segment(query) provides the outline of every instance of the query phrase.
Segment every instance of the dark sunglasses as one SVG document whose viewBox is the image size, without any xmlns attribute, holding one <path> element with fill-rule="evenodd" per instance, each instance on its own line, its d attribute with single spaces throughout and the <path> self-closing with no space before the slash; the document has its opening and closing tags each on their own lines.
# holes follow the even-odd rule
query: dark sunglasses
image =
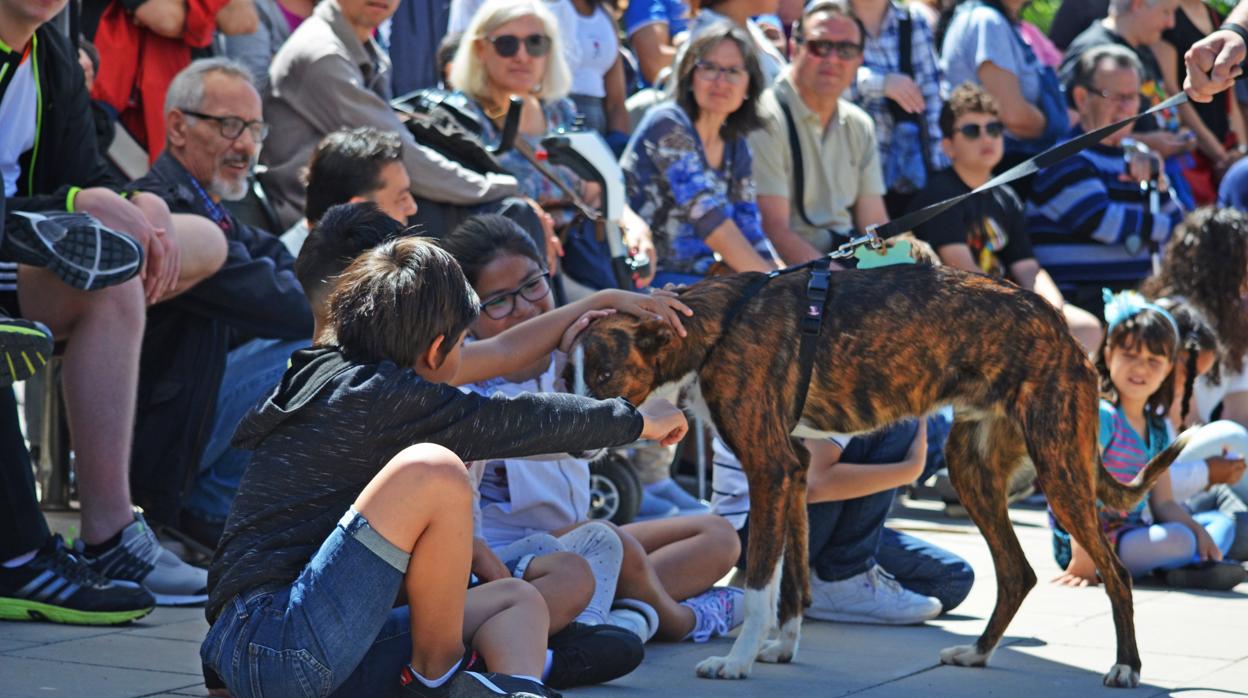
<svg viewBox="0 0 1248 698">
<path fill-rule="evenodd" d="M 181 113 L 195 118 L 209 120 L 217 122 L 220 134 L 225 138 L 232 141 L 240 137 L 245 129 L 249 131 L 256 142 L 264 141 L 269 131 L 269 126 L 264 122 L 259 120 L 249 121 L 233 116 L 216 116 L 180 108 Z"/>
<path fill-rule="evenodd" d="M 528 55 L 535 58 L 545 56 L 549 52 L 552 42 L 551 38 L 544 34 L 533 34 L 523 37 L 510 34 L 505 34 L 492 37 L 485 37 L 493 46 L 498 55 L 505 58 L 516 56 L 522 42 Z"/>
<path fill-rule="evenodd" d="M 481 310 L 489 317 L 495 320 L 505 319 L 515 311 L 515 300 L 518 295 L 531 303 L 539 301 L 546 297 L 550 291 L 548 272 L 544 272 L 539 275 L 531 278 L 523 283 L 518 289 L 498 294 L 481 303 Z"/>
<path fill-rule="evenodd" d="M 863 44 L 847 41 L 817 40 L 808 40 L 798 39 L 797 43 L 804 46 L 816 57 L 825 58 L 835 52 L 836 56 L 843 60 L 851 60 L 861 55 L 863 50 Z"/>
<path fill-rule="evenodd" d="M 967 124 L 958 128 L 956 131 L 969 140 L 976 140 L 980 138 L 981 132 L 981 126 L 978 124 Z M 989 137 L 995 138 L 1001 137 L 1004 131 L 1004 126 L 1002 122 L 998 121 L 993 121 L 983 125 L 983 132 Z"/>
</svg>

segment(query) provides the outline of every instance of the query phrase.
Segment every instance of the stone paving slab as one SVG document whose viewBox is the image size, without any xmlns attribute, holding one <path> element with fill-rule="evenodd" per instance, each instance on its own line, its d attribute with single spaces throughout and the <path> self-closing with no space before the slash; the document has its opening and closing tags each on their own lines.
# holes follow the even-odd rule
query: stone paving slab
<svg viewBox="0 0 1248 698">
<path fill-rule="evenodd" d="M 1128 692 L 1101 688 L 1101 675 L 1113 662 L 1114 636 L 1108 601 L 1102 589 L 1063 589 L 1048 582 L 1059 572 L 1051 556 L 1043 510 L 1012 509 L 1017 532 L 1040 581 L 1020 610 L 986 670 L 939 666 L 938 651 L 945 646 L 971 643 L 984 626 L 995 602 L 995 578 L 989 552 L 975 528 L 965 521 L 945 519 L 931 502 L 916 502 L 897 510 L 891 523 L 967 558 L 976 571 L 977 583 L 963 606 L 934 622 L 918 627 L 888 627 L 807 622 L 797 662 L 789 665 L 758 665 L 750 680 L 710 681 L 695 677 L 694 666 L 706 656 L 727 653 L 732 639 L 719 639 L 706 644 L 653 644 L 641 669 L 611 684 L 568 692 L 572 697 L 627 698 L 645 695 L 720 698 L 788 695 L 899 697 L 962 696 L 1111 696 L 1141 698 L 1166 695 L 1184 698 L 1248 696 L 1248 583 L 1229 593 L 1181 592 L 1146 586 L 1135 591 L 1137 632 L 1144 664 L 1144 687 Z M 207 696 L 199 677 L 197 645 L 207 627 L 200 608 L 162 608 L 137 623 L 122 628 L 82 628 L 29 623 L 0 623 L 0 698 L 50 695 L 106 697 Z"/>
</svg>

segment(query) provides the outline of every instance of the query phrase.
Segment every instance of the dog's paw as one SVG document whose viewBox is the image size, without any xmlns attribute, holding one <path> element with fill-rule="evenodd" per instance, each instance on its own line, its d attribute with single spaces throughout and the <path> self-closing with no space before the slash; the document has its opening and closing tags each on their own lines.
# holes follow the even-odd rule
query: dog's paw
<svg viewBox="0 0 1248 698">
<path fill-rule="evenodd" d="M 769 663 L 790 663 L 794 657 L 795 653 L 790 644 L 781 640 L 769 640 L 759 652 L 757 656 L 758 661 Z"/>
<path fill-rule="evenodd" d="M 715 679 L 743 679 L 749 676 L 751 669 L 751 662 L 739 662 L 728 656 L 714 656 L 702 661 L 697 665 L 696 672 L 699 677 Z"/>
<path fill-rule="evenodd" d="M 1103 684 L 1108 687 L 1123 688 L 1133 688 L 1138 687 L 1140 680 L 1140 676 L 1139 672 L 1124 664 L 1115 664 L 1103 678 Z"/>
<path fill-rule="evenodd" d="M 984 667 L 990 655 L 979 652 L 974 645 L 960 645 L 943 649 L 940 653 L 940 661 L 944 664 L 972 667 Z"/>
</svg>

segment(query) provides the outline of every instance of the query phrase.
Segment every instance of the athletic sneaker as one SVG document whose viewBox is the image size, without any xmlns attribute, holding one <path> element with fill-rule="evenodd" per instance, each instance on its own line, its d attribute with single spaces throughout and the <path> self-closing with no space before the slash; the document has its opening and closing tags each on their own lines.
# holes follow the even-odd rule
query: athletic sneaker
<svg viewBox="0 0 1248 698">
<path fill-rule="evenodd" d="M 135 276 L 141 267 L 144 252 L 138 242 L 128 235 L 107 228 L 92 216 L 81 213 L 55 212 L 33 213 L 12 211 L 8 217 L 0 250 L 0 257 L 7 261 L 47 268 L 69 285 L 84 290 L 93 290 L 121 283 Z"/>
<path fill-rule="evenodd" d="M 1163 571 L 1162 576 L 1167 585 L 1174 587 L 1220 591 L 1228 591 L 1248 579 L 1248 573 L 1240 563 L 1233 561 L 1208 561 L 1170 570 Z"/>
<path fill-rule="evenodd" d="M 683 639 L 691 639 L 695 642 L 705 642 L 712 638 L 725 635 L 744 621 L 743 590 L 733 587 L 713 587 L 705 592 L 680 603 L 692 609 L 695 616 L 695 628 Z"/>
<path fill-rule="evenodd" d="M 539 683 L 517 677 L 504 674 L 463 670 L 457 672 L 445 683 L 440 686 L 432 688 L 424 685 L 412 672 L 408 667 L 403 667 L 400 678 L 400 695 L 427 698 L 497 698 L 502 695 L 517 698 L 561 698 L 561 694 Z"/>
<path fill-rule="evenodd" d="M 843 580 L 825 582 L 811 571 L 812 604 L 805 612 L 806 619 L 873 624 L 899 625 L 918 624 L 936 617 L 942 612 L 942 605 L 938 599 L 921 595 L 904 588 L 890 575 L 877 565 L 863 573 Z"/>
<path fill-rule="evenodd" d="M 644 487 L 647 494 L 668 502 L 676 506 L 680 515 L 707 514 L 711 512 L 710 506 L 688 493 L 672 478 L 666 478 L 657 482 L 649 484 Z"/>
<path fill-rule="evenodd" d="M 184 562 L 171 552 L 163 548 L 141 514 L 135 511 L 135 521 L 124 528 L 116 545 L 88 561 L 96 571 L 110 578 L 136 582 L 152 593 L 158 605 L 190 605 L 204 603 L 207 599 L 207 571 Z M 83 549 L 82 541 L 78 540 L 79 551 Z"/>
<path fill-rule="evenodd" d="M 112 625 L 126 623 L 144 617 L 154 609 L 155 602 L 151 594 L 136 584 L 108 579 L 96 572 L 66 547 L 58 534 L 50 537 L 30 561 L 13 568 L 0 566 L 0 620 L 39 621 L 84 625 Z"/>
<path fill-rule="evenodd" d="M 40 370 L 52 355 L 53 349 L 53 337 L 47 327 L 37 322 L 0 316 L 0 387 L 4 387 L 16 382 L 27 380 Z"/>
<path fill-rule="evenodd" d="M 554 688 L 561 689 L 604 683 L 626 675 L 638 667 L 645 655 L 642 641 L 633 632 L 610 625 L 591 625 L 579 623 L 572 623 L 567 627 L 550 637 L 548 645 L 552 653 L 550 672 L 546 679 L 546 684 Z"/>
</svg>

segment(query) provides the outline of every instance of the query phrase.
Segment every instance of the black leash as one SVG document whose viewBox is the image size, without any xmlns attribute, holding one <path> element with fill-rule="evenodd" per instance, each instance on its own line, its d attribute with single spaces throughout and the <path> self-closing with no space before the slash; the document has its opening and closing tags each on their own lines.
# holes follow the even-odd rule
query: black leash
<svg viewBox="0 0 1248 698">
<path fill-rule="evenodd" d="M 1125 126 L 1145 116 L 1178 106 L 1188 101 L 1187 93 L 1182 92 L 1145 111 L 1056 145 L 1017 165 L 969 192 L 928 206 L 877 226 L 869 226 L 864 234 L 853 238 L 832 252 L 806 263 L 777 270 L 758 276 L 746 286 L 736 300 L 727 310 L 721 323 L 721 338 L 726 334 L 745 306 L 769 281 L 783 275 L 807 269 L 811 272 L 803 302 L 805 306 L 799 340 L 799 378 L 795 403 L 795 424 L 800 421 L 808 394 L 814 359 L 826 309 L 831 274 L 830 265 L 832 260 L 850 258 L 858 247 L 866 246 L 877 251 L 884 250 L 884 239 L 913 229 L 972 196 L 1030 175 L 1085 150 Z M 791 116 L 783 102 L 790 130 L 790 141 L 795 140 Z M 708 352 L 697 372 L 704 367 L 718 345 L 718 341 Z M 799 213 L 806 219 L 800 203 L 801 191 L 799 187 Z"/>
<path fill-rule="evenodd" d="M 1187 102 L 1188 98 L 1186 92 L 1181 92 L 1143 112 L 1056 145 L 1013 167 L 973 190 L 958 196 L 935 203 L 878 226 L 867 227 L 867 232 L 885 238 L 912 230 L 955 205 L 972 196 L 1033 174 L 1041 169 L 1049 167 L 1090 147 L 1127 125 L 1139 119 L 1157 112 L 1176 107 Z"/>
</svg>

